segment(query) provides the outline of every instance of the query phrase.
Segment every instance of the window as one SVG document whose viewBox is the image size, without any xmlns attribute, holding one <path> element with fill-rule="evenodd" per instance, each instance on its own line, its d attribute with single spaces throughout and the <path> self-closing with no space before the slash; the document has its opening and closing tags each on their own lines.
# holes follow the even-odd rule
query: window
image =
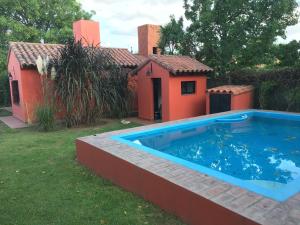
<svg viewBox="0 0 300 225">
<path fill-rule="evenodd" d="M 156 54 L 154 55 L 158 54 L 158 47 L 153 47 L 153 54 Z"/>
<path fill-rule="evenodd" d="M 12 83 L 12 91 L 13 99 L 13 103 L 18 104 L 20 103 L 19 90 L 18 82 L 17 80 L 13 80 Z"/>
<path fill-rule="evenodd" d="M 183 95 L 190 94 L 194 94 L 196 91 L 196 81 L 185 81 L 181 82 L 181 94 Z"/>
</svg>

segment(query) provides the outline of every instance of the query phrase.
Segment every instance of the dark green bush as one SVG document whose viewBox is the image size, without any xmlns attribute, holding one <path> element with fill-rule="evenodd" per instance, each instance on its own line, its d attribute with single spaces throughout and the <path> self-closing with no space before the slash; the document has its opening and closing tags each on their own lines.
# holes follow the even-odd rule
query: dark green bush
<svg viewBox="0 0 300 225">
<path fill-rule="evenodd" d="M 231 72 L 230 75 L 233 84 L 250 84 L 256 86 L 254 87 L 259 87 L 262 82 L 267 81 L 275 81 L 279 84 L 286 89 L 287 88 L 294 88 L 298 86 L 300 86 L 300 69 L 298 68 L 282 68 L 278 69 L 258 70 L 256 70 L 247 69 Z"/>
<path fill-rule="evenodd" d="M 55 113 L 53 107 L 49 105 L 40 105 L 42 106 L 38 106 L 36 110 L 36 117 L 38 126 L 41 131 L 45 131 L 45 132 L 53 130 L 55 122 Z"/>
<path fill-rule="evenodd" d="M 10 93 L 9 80 L 8 76 L 5 73 L 1 74 L 0 72 L 0 106 L 9 106 L 10 104 Z"/>
<path fill-rule="evenodd" d="M 103 51 L 96 46 L 85 47 L 79 42 L 73 40 L 69 40 L 65 47 L 60 50 L 60 54 L 53 60 L 52 64 L 56 71 L 55 86 L 55 95 L 60 101 L 65 113 L 64 119 L 68 127 L 84 124 L 92 124 L 103 117 L 122 117 L 128 115 L 128 104 L 131 100 L 131 94 L 128 85 L 128 77 L 126 71 L 114 63 L 114 61 L 108 53 Z"/>
<path fill-rule="evenodd" d="M 300 112 L 299 102 L 300 88 L 300 68 L 279 68 L 277 69 L 245 69 L 234 71 L 228 75 L 231 79 L 232 84 L 241 85 L 252 85 L 255 87 L 254 104 L 254 108 L 260 108 L 274 110 Z M 209 80 L 208 87 L 213 87 L 221 85 L 228 84 L 228 80 L 223 77 L 216 77 Z"/>
<path fill-rule="evenodd" d="M 289 111 L 300 112 L 300 87 L 295 87 L 297 88 L 291 89 L 288 91 L 287 91 L 285 95 L 287 103 L 288 103 L 287 107 L 287 111 Z"/>
<path fill-rule="evenodd" d="M 263 81 L 260 87 L 259 96 L 260 107 L 263 109 L 270 109 L 273 101 L 273 96 L 276 91 L 276 90 L 278 87 L 277 83 L 274 81 L 265 81 L 264 83 Z"/>
<path fill-rule="evenodd" d="M 0 109 L 0 117 L 11 116 L 12 114 L 12 113 L 4 109 Z"/>
</svg>

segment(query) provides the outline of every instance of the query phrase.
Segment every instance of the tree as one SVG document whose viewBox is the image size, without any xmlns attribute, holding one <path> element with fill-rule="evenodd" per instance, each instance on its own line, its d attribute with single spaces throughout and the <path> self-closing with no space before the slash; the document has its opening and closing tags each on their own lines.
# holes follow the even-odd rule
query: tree
<svg viewBox="0 0 300 225">
<path fill-rule="evenodd" d="M 0 76 L 5 76 L 7 65 L 6 66 L 9 41 L 39 42 L 43 40 L 48 43 L 64 43 L 68 38 L 72 37 L 72 22 L 79 19 L 89 19 L 95 12 L 87 12 L 81 9 L 81 5 L 75 0 L 0 0 L 0 59 Z M 9 96 L 7 95 L 2 102 L 9 102 Z M 6 85 L 7 91 L 10 87 Z"/>
<path fill-rule="evenodd" d="M 286 44 L 280 44 L 274 45 L 272 51 L 274 56 L 278 61 L 278 65 L 284 67 L 290 67 L 299 66 L 300 64 L 300 42 L 294 40 Z"/>
<path fill-rule="evenodd" d="M 159 43 L 159 48 L 161 49 L 161 53 L 164 54 L 175 55 L 173 54 L 179 53 L 183 51 L 182 46 L 182 40 L 184 39 L 185 31 L 184 33 L 183 23 L 183 19 L 182 17 L 177 21 L 174 15 L 170 15 L 170 22 L 164 26 L 161 26 L 161 37 Z"/>
<path fill-rule="evenodd" d="M 9 41 L 18 41 L 39 42 L 43 39 L 46 43 L 63 43 L 72 36 L 72 22 L 79 19 L 89 19 L 95 12 L 87 12 L 81 9 L 81 5 L 75 0 L 0 0 L 0 34 L 0 71 L 6 70 L 6 59 Z"/>
<path fill-rule="evenodd" d="M 296 11 L 298 5 L 295 0 L 255 0 L 251 1 L 247 0 L 184 0 L 185 16 L 190 24 L 185 30 L 191 45 L 180 45 L 185 47 L 190 47 L 185 51 L 214 68 L 218 72 L 224 76 L 228 71 L 234 68 L 244 66 L 250 66 L 264 63 L 269 57 L 269 52 L 277 36 L 285 37 L 285 31 L 287 26 L 296 24 L 298 20 L 298 15 Z M 187 43 L 186 38 L 182 41 Z"/>
</svg>

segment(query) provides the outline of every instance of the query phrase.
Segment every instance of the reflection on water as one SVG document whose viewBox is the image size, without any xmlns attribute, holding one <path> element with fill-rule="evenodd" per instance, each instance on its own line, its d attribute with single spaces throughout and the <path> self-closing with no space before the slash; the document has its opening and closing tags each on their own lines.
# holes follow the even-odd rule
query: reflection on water
<svg viewBox="0 0 300 225">
<path fill-rule="evenodd" d="M 300 122 L 254 117 L 246 121 L 239 123 L 219 123 L 201 127 L 195 127 L 144 136 L 132 138 L 131 141 L 198 164 L 244 180 L 250 180 L 257 182 L 261 180 L 271 183 L 277 182 L 285 184 L 295 179 L 300 177 Z"/>
</svg>

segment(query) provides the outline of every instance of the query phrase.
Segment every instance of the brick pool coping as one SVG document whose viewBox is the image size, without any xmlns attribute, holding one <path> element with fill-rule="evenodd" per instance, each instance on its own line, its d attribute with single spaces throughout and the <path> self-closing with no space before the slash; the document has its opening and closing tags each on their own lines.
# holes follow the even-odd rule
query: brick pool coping
<svg viewBox="0 0 300 225">
<path fill-rule="evenodd" d="M 176 215 L 184 221 L 190 224 L 225 224 L 268 224 L 272 225 L 291 224 L 300 224 L 300 193 L 298 193 L 287 200 L 283 202 L 279 202 L 219 180 L 175 163 L 129 146 L 111 139 L 112 136 L 117 135 L 157 128 L 167 125 L 172 125 L 184 122 L 204 119 L 216 116 L 216 114 L 193 118 L 150 125 L 105 133 L 97 135 L 80 138 L 76 139 L 77 153 L 77 158 L 79 162 L 97 173 L 129 191 L 134 192 L 164 209 Z M 222 115 L 240 112 L 238 111 L 217 114 Z"/>
</svg>

